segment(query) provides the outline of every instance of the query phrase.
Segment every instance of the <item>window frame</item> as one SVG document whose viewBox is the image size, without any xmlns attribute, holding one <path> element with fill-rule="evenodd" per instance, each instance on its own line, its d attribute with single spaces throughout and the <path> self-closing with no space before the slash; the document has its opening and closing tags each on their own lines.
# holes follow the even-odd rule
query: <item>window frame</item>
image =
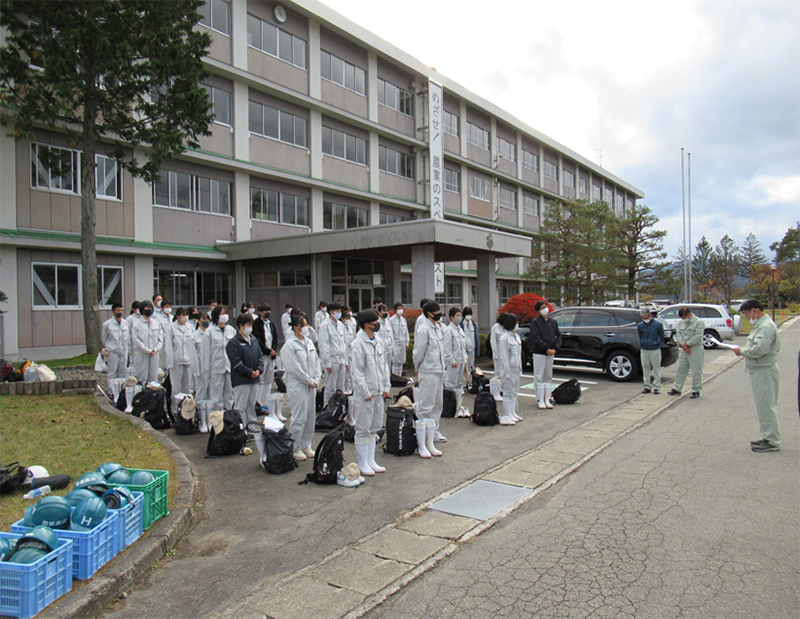
<svg viewBox="0 0 800 619">
<path fill-rule="evenodd" d="M 411 220 L 411 217 L 409 216 L 392 213 L 380 212 L 379 215 L 379 225 L 388 225 L 396 223 L 400 223 Z M 391 217 L 394 221 L 388 221 Z"/>
<path fill-rule="evenodd" d="M 368 140 L 356 135 L 348 133 L 344 131 L 323 125 L 322 128 L 322 151 L 323 155 L 328 156 L 362 166 L 368 167 L 369 158 L 368 147 Z M 343 134 L 343 142 L 344 156 L 335 155 L 335 133 Z M 348 158 L 348 138 L 354 139 L 356 152 L 354 158 Z M 364 151 L 363 162 L 358 160 L 359 143 L 363 143 Z M 326 152 L 326 129 L 330 134 L 330 152 Z"/>
<path fill-rule="evenodd" d="M 502 186 L 498 186 L 498 205 L 502 208 L 515 211 L 517 210 L 517 192 Z M 510 195 L 512 199 L 513 205 L 509 205 L 507 199 L 504 204 L 504 194 Z"/>
<path fill-rule="evenodd" d="M 214 17 L 214 6 L 219 4 L 220 2 L 227 5 L 227 25 L 229 30 L 232 28 L 232 22 L 231 3 L 226 0 L 206 0 L 205 4 L 198 7 L 197 10 L 201 16 L 201 20 L 198 20 L 198 24 L 203 26 L 230 38 L 232 33 L 226 32 L 218 28 L 213 25 Z M 208 18 L 209 16 L 209 24 L 203 23 L 202 18 L 206 16 L 202 12 L 203 7 L 208 7 L 209 11 Z"/>
<path fill-rule="evenodd" d="M 404 89 L 389 81 L 382 78 L 378 78 L 378 103 L 408 117 L 414 118 L 414 94 L 410 91 Z M 387 91 L 388 86 L 392 88 L 393 97 L 395 104 L 388 100 Z"/>
<path fill-rule="evenodd" d="M 568 170 L 564 169 L 562 172 L 562 182 L 564 186 L 575 190 L 575 174 Z"/>
<path fill-rule="evenodd" d="M 395 149 L 383 145 L 379 145 L 379 171 L 410 180 L 415 180 L 415 158 L 413 154 L 408 153 L 404 153 Z M 388 170 L 390 153 L 396 155 L 395 167 L 396 171 Z M 410 172 L 410 175 L 405 175 L 400 172 L 403 167 Z"/>
<path fill-rule="evenodd" d="M 308 143 L 308 119 L 266 104 L 259 103 L 258 101 L 249 100 L 248 111 L 248 129 L 250 134 L 254 134 L 264 138 L 276 141 L 298 148 L 309 150 Z M 297 135 L 297 123 L 299 119 L 304 125 L 304 144 L 299 144 L 282 139 L 284 123 L 282 118 L 284 115 L 292 117 L 293 137 Z M 277 112 L 277 125 L 276 123 L 278 138 L 267 134 L 265 127 L 265 108 Z M 254 131 L 250 119 L 252 110 L 249 105 L 255 105 L 260 106 L 261 126 L 261 132 Z"/>
<path fill-rule="evenodd" d="M 498 135 L 497 140 L 498 155 L 502 155 L 502 158 L 512 163 L 516 163 L 516 144 L 508 141 Z"/>
<path fill-rule="evenodd" d="M 323 203 L 323 230 L 330 231 L 346 230 L 366 227 L 370 227 L 369 216 L 369 209 L 364 207 L 358 207 L 334 202 L 326 199 Z M 365 223 L 354 227 L 349 226 L 348 222 L 351 218 L 347 212 L 351 210 L 355 211 L 355 218 L 357 223 L 361 221 L 361 214 L 365 215 Z M 341 210 L 341 216 L 344 223 L 344 227 L 335 227 L 336 214 L 336 206 Z M 331 223 L 330 227 L 325 226 L 326 212 L 329 208 L 330 212 L 329 218 Z"/>
<path fill-rule="evenodd" d="M 30 188 L 33 189 L 69 195 L 81 195 L 81 157 L 82 151 L 54 145 L 31 141 L 30 144 L 30 162 L 31 166 L 30 173 Z M 50 151 L 55 150 L 63 151 L 70 154 L 71 162 L 71 173 L 74 189 L 64 189 L 52 186 L 53 175 L 51 170 L 40 161 L 38 154 L 40 148 L 44 148 Z M 39 173 L 40 172 L 47 175 L 47 185 L 38 185 Z M 58 178 L 63 178 L 63 175 L 59 174 Z M 38 165 L 42 166 L 41 171 Z M 36 172 L 34 175 L 34 168 Z"/>
<path fill-rule="evenodd" d="M 546 159 L 544 159 L 543 173 L 545 178 L 558 182 L 558 165 L 553 163 Z"/>
<path fill-rule="evenodd" d="M 95 193 L 97 198 L 105 200 L 118 201 L 123 201 L 123 181 L 122 166 L 114 159 L 98 153 L 95 156 Z M 100 193 L 99 180 L 99 176 L 98 172 L 100 159 L 107 161 L 113 162 L 115 169 L 115 175 L 117 186 L 117 194 L 119 195 L 112 196 Z"/>
<path fill-rule="evenodd" d="M 233 93 L 223 88 L 206 84 L 200 84 L 208 93 L 210 102 L 212 103 L 212 111 L 215 117 L 213 123 L 232 128 L 233 117 L 232 113 Z M 216 92 L 223 92 L 228 96 L 227 107 L 227 117 L 230 122 L 225 122 L 218 120 L 216 110 L 217 105 L 216 98 Z"/>
<path fill-rule="evenodd" d="M 120 304 L 125 305 L 124 298 L 124 267 L 116 265 L 97 265 L 98 275 L 98 290 L 100 297 L 98 301 L 99 307 L 102 309 L 110 310 L 113 304 L 112 302 L 103 304 L 103 299 L 107 290 L 105 284 L 106 278 L 105 271 L 119 271 L 119 280 L 118 285 L 120 288 Z M 110 296 L 108 298 L 110 301 Z"/>
<path fill-rule="evenodd" d="M 456 194 L 460 194 L 460 171 L 456 170 L 445 167 L 444 172 L 443 178 L 444 190 Z M 448 183 L 448 174 L 455 175 L 456 184 Z M 455 189 L 451 188 L 455 186 Z"/>
<path fill-rule="evenodd" d="M 522 213 L 533 216 L 538 217 L 540 216 L 539 203 L 539 199 L 535 197 L 526 195 L 523 194 Z M 534 205 L 532 211 L 528 209 L 526 202 L 530 200 Z"/>
<path fill-rule="evenodd" d="M 469 177 L 469 197 L 475 199 L 482 201 L 491 203 L 491 187 L 489 181 L 477 176 L 470 174 Z M 485 193 L 487 197 L 480 197 L 474 192 L 473 180 L 479 183 L 481 188 L 485 190 L 485 191 L 481 193 Z"/>
<path fill-rule="evenodd" d="M 247 47 L 254 49 L 271 57 L 304 71 L 308 72 L 308 41 L 250 13 L 247 13 Z M 264 46 L 264 34 L 265 24 L 269 27 L 274 28 L 276 32 L 275 41 L 275 54 Z M 259 45 L 254 45 L 251 40 L 250 23 L 250 18 L 259 22 Z M 292 60 L 288 60 L 281 55 L 282 49 L 281 38 L 281 34 L 289 38 Z M 303 58 L 303 64 L 298 64 L 295 60 L 295 41 L 302 41 L 304 45 Z"/>
<path fill-rule="evenodd" d="M 323 49 L 320 49 L 320 79 L 330 82 L 360 96 L 366 97 L 367 71 L 360 67 L 349 62 L 342 58 Z M 337 80 L 333 79 L 333 58 L 342 63 L 342 78 L 341 82 Z M 353 68 L 354 81 L 353 88 L 346 85 L 347 82 L 348 66 Z M 326 54 L 327 56 L 327 77 L 324 71 L 326 62 Z M 359 80 L 359 75 L 363 75 L 363 80 Z M 359 90 L 359 81 L 362 87 Z"/>
<path fill-rule="evenodd" d="M 476 124 L 467 121 L 467 143 L 472 145 L 482 150 L 489 151 L 489 146 L 490 132 Z M 477 137 L 473 135 L 477 133 Z"/>
<path fill-rule="evenodd" d="M 459 116 L 446 110 L 443 110 L 443 132 L 454 137 L 459 138 Z M 454 119 L 454 126 L 453 121 L 448 119 Z"/>
<path fill-rule="evenodd" d="M 588 183 L 586 179 L 584 178 L 580 178 L 579 181 L 579 192 L 583 194 L 587 194 L 588 192 Z"/>
<path fill-rule="evenodd" d="M 57 311 L 66 310 L 73 311 L 82 309 L 82 266 L 79 264 L 56 262 L 31 261 L 31 309 L 34 311 Z M 59 268 L 77 269 L 77 305 L 59 305 L 57 300 L 58 298 L 58 272 Z M 37 280 L 45 287 L 45 285 L 35 270 L 36 266 L 54 267 L 55 285 L 55 298 L 53 298 L 54 305 L 36 305 L 36 296 Z M 46 295 L 42 288 L 39 288 L 40 295 L 44 297 L 51 295 L 48 290 Z"/>
<path fill-rule="evenodd" d="M 537 153 L 533 153 L 522 148 L 522 167 L 530 171 L 538 173 L 539 171 L 539 156 Z"/>
</svg>

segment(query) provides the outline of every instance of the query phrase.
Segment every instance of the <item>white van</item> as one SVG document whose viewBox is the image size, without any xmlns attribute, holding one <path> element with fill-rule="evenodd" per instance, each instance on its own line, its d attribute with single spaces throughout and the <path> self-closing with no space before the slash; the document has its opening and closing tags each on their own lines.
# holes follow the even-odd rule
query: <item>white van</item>
<svg viewBox="0 0 800 619">
<path fill-rule="evenodd" d="M 659 312 L 657 316 L 675 328 L 680 320 L 678 310 L 685 305 L 691 310 L 692 314 L 701 319 L 705 324 L 703 343 L 704 348 L 709 349 L 715 348 L 717 344 L 713 344 L 713 339 L 722 340 L 733 340 L 734 335 L 738 335 L 741 331 L 741 318 L 738 314 L 732 318 L 725 306 L 706 304 L 689 303 L 670 305 Z"/>
</svg>

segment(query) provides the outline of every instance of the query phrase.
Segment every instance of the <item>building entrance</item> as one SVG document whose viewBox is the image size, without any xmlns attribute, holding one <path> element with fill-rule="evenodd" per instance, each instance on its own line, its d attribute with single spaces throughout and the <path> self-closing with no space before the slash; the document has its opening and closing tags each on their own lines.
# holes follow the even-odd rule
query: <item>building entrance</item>
<svg viewBox="0 0 800 619">
<path fill-rule="evenodd" d="M 385 263 L 381 261 L 337 257 L 332 259 L 332 293 L 334 301 L 351 308 L 353 315 L 364 309 L 371 308 L 373 299 L 378 298 L 386 300 Z"/>
</svg>

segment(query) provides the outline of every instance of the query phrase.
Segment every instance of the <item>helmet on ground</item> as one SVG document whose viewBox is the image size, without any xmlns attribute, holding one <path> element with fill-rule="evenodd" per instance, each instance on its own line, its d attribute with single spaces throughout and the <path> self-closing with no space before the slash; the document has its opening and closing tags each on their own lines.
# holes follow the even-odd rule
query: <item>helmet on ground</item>
<svg viewBox="0 0 800 619">
<path fill-rule="evenodd" d="M 106 480 L 109 484 L 130 484 L 132 475 L 128 471 L 124 469 L 118 469 L 109 474 Z"/>
<path fill-rule="evenodd" d="M 35 526 L 32 516 L 33 510 L 34 512 L 35 505 L 31 505 L 33 506 L 26 507 L 24 511 L 23 524 L 28 527 L 32 527 Z"/>
<path fill-rule="evenodd" d="M 93 492 L 86 488 L 70 491 L 64 498 L 69 503 L 71 507 L 75 507 L 81 502 L 86 499 L 98 496 Z"/>
<path fill-rule="evenodd" d="M 156 479 L 151 472 L 145 470 L 141 470 L 133 474 L 131 480 L 130 485 L 139 486 L 143 486 L 148 484 L 154 481 Z"/>
<path fill-rule="evenodd" d="M 70 523 L 70 529 L 74 531 L 87 531 L 92 529 L 102 523 L 106 516 L 107 512 L 107 507 L 104 501 L 99 497 L 95 497 L 85 500 L 78 504 L 72 512 Z"/>
<path fill-rule="evenodd" d="M 131 493 L 125 488 L 113 488 L 104 493 L 101 498 L 109 509 L 120 509 L 126 507 L 130 502 L 127 496 Z"/>
<path fill-rule="evenodd" d="M 110 462 L 99 465 L 97 470 L 103 477 L 107 479 L 109 475 L 115 471 L 122 469 L 124 470 L 124 468 L 121 464 Z"/>
<path fill-rule="evenodd" d="M 31 513 L 31 518 L 34 525 L 43 525 L 47 527 L 59 529 L 67 528 L 69 524 L 71 511 L 71 506 L 64 497 L 51 495 L 44 497 L 38 501 Z"/>
<path fill-rule="evenodd" d="M 27 473 L 26 481 L 22 483 L 29 484 L 35 478 L 39 478 L 48 477 L 49 473 L 45 467 L 36 465 L 30 467 L 26 467 Z"/>
<path fill-rule="evenodd" d="M 4 561 L 11 556 L 16 549 L 15 545 L 6 538 L 0 538 L 0 561 Z"/>
<path fill-rule="evenodd" d="M 103 475 L 95 471 L 82 474 L 76 481 L 74 485 L 75 490 L 85 488 L 92 491 L 99 497 L 109 488 Z"/>
<path fill-rule="evenodd" d="M 8 560 L 9 563 L 24 564 L 32 564 L 46 556 L 48 552 L 32 546 L 28 546 L 14 552 Z"/>
<path fill-rule="evenodd" d="M 17 550 L 27 547 L 32 547 L 41 549 L 47 554 L 58 547 L 58 539 L 51 527 L 39 525 L 34 527 L 22 535 L 17 542 Z"/>
</svg>

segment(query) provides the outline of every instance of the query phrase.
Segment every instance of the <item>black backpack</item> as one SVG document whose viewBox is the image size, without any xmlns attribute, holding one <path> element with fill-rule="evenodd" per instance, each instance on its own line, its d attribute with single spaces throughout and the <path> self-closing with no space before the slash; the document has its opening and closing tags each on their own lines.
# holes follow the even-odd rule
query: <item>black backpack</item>
<svg viewBox="0 0 800 619">
<path fill-rule="evenodd" d="M 325 405 L 324 398 L 324 389 L 319 389 L 316 393 L 316 412 L 318 413 L 322 411 Z"/>
<path fill-rule="evenodd" d="M 216 434 L 215 430 L 211 427 L 207 447 L 207 457 L 212 456 L 218 456 L 238 454 L 242 449 L 246 443 L 247 437 L 240 412 L 234 409 L 224 410 L 223 423 L 224 425 L 223 430 L 220 434 Z"/>
<path fill-rule="evenodd" d="M 393 397 L 394 402 L 396 402 L 402 397 L 408 397 L 413 404 L 414 400 L 414 394 L 413 387 L 409 386 L 400 391 L 400 392 Z"/>
<path fill-rule="evenodd" d="M 400 456 L 413 454 L 417 447 L 416 434 L 414 424 L 415 418 L 413 410 L 409 408 L 390 406 L 387 412 L 386 426 L 385 433 L 386 443 L 383 448 L 386 453 Z"/>
<path fill-rule="evenodd" d="M 175 417 L 174 424 L 174 430 L 177 435 L 186 435 L 193 434 L 198 432 L 198 421 L 196 411 L 196 407 L 192 414 L 186 413 L 190 417 L 187 419 L 184 415 L 184 407 L 187 406 L 189 401 L 194 401 L 193 396 L 188 396 L 181 401 L 180 409 Z"/>
<path fill-rule="evenodd" d="M 27 478 L 28 474 L 27 468 L 20 465 L 19 462 L 14 462 L 7 465 L 0 465 L 0 495 L 12 493 L 21 488 Z"/>
<path fill-rule="evenodd" d="M 146 421 L 155 429 L 168 429 L 173 425 L 165 407 L 166 393 L 163 389 L 156 389 L 144 388 L 134 396 L 132 404 L 132 415 L 143 418 Z"/>
<path fill-rule="evenodd" d="M 447 388 L 443 388 L 443 408 L 441 416 L 443 418 L 454 418 L 456 413 L 457 399 L 454 390 Z"/>
<path fill-rule="evenodd" d="M 571 404 L 577 402 L 581 396 L 581 387 L 579 381 L 575 378 L 573 378 L 562 384 L 552 391 L 552 396 L 557 404 Z"/>
<path fill-rule="evenodd" d="M 392 373 L 390 376 L 390 384 L 392 388 L 399 387 L 405 387 L 409 384 L 409 379 L 405 377 L 396 375 Z"/>
<path fill-rule="evenodd" d="M 315 430 L 325 431 L 334 429 L 342 425 L 347 414 L 348 400 L 348 396 L 338 389 L 331 397 L 326 405 L 319 413 L 316 418 Z"/>
<path fill-rule="evenodd" d="M 284 370 L 276 370 L 274 373 L 274 381 L 278 392 L 282 393 L 286 393 L 287 391 L 285 383 L 283 379 L 285 372 Z"/>
<path fill-rule="evenodd" d="M 312 482 L 319 484 L 337 484 L 337 474 L 344 467 L 343 440 L 342 432 L 337 429 L 331 431 L 324 437 L 315 450 L 315 454 L 312 472 L 307 474 L 306 478 L 298 484 L 300 485 Z"/>
<path fill-rule="evenodd" d="M 281 428 L 277 432 L 263 428 L 262 427 L 261 432 L 264 442 L 264 458 L 261 463 L 263 468 L 269 473 L 274 474 L 282 474 L 293 470 L 299 466 L 294 457 L 295 445 L 291 436 L 286 428 Z"/>
<path fill-rule="evenodd" d="M 476 395 L 482 391 L 488 388 L 489 380 L 486 376 L 477 374 L 475 370 L 471 372 L 467 387 L 467 391 L 472 394 Z"/>
<path fill-rule="evenodd" d="M 485 426 L 492 426 L 498 424 L 499 420 L 496 403 L 491 393 L 487 391 L 483 391 L 476 396 L 474 404 L 473 413 L 471 419 L 476 425 Z"/>
</svg>

